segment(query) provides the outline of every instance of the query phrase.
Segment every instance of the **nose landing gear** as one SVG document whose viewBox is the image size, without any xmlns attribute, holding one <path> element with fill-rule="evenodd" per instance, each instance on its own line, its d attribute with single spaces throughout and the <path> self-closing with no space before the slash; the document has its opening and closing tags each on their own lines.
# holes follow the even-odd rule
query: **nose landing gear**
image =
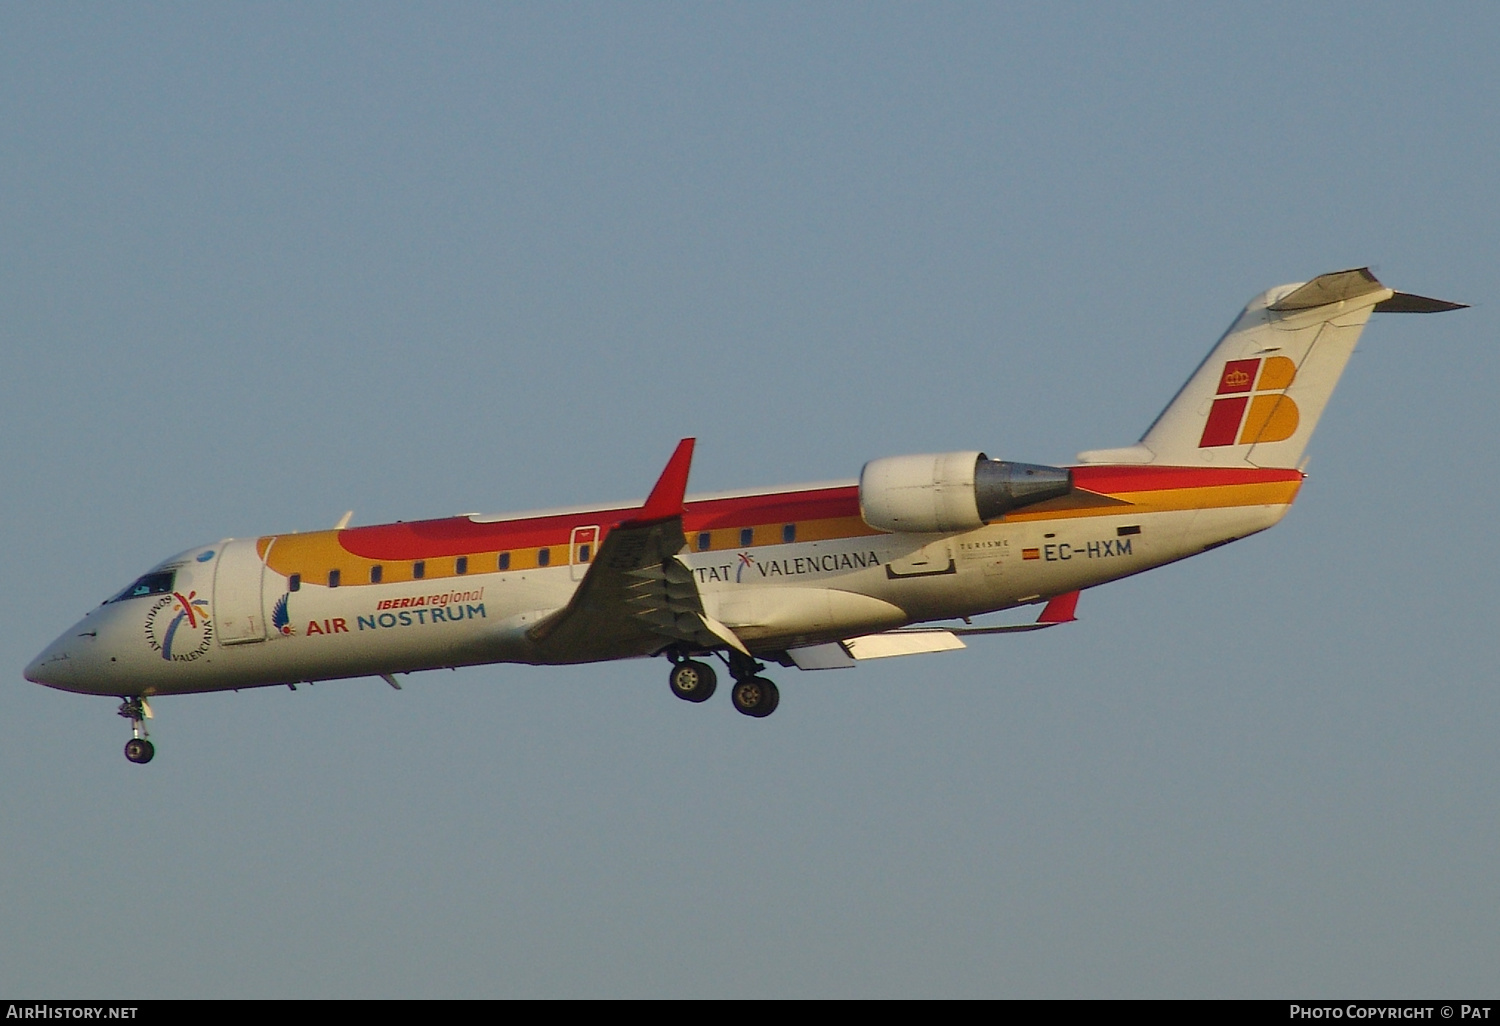
<svg viewBox="0 0 1500 1026">
<path fill-rule="evenodd" d="M 124 697 L 117 714 L 131 721 L 133 738 L 124 746 L 125 757 L 132 763 L 143 764 L 150 762 L 154 756 L 154 744 L 149 740 L 144 721 L 153 717 L 149 705 L 144 697 Z"/>
</svg>

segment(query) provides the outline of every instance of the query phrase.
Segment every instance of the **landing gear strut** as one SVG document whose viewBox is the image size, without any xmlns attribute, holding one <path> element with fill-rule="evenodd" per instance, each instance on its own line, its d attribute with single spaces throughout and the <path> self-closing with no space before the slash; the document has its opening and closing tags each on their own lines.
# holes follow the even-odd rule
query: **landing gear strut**
<svg viewBox="0 0 1500 1026">
<path fill-rule="evenodd" d="M 123 698 L 117 714 L 131 721 L 133 737 L 126 743 L 124 751 L 126 757 L 131 763 L 142 764 L 150 762 L 154 756 L 154 746 L 148 738 L 144 720 L 153 717 L 149 705 L 144 697 Z"/>
</svg>

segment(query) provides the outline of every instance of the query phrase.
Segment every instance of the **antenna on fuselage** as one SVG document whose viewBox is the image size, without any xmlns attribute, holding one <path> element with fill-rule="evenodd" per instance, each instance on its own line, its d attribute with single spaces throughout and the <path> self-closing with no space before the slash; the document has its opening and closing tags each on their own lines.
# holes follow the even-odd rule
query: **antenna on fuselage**
<svg viewBox="0 0 1500 1026">
<path fill-rule="evenodd" d="M 345 512 L 334 526 L 333 530 L 342 530 L 348 527 L 353 515 L 353 510 Z"/>
</svg>

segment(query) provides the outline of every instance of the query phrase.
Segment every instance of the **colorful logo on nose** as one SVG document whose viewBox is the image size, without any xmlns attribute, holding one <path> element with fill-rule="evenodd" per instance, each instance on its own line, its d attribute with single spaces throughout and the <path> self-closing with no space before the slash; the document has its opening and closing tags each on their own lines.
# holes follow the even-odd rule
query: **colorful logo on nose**
<svg viewBox="0 0 1500 1026">
<path fill-rule="evenodd" d="M 1284 393 L 1296 376 L 1296 365 L 1289 359 L 1280 355 L 1261 359 L 1231 360 L 1224 365 L 1211 409 L 1199 444 L 1200 448 L 1282 441 L 1293 436 L 1300 422 L 1297 404 Z"/>
<path fill-rule="evenodd" d="M 189 591 L 185 596 L 178 591 L 165 594 L 148 610 L 145 626 L 145 636 L 150 647 L 168 661 L 187 662 L 195 660 L 207 652 L 213 633 L 207 601 L 197 596 L 196 591 Z"/>
</svg>

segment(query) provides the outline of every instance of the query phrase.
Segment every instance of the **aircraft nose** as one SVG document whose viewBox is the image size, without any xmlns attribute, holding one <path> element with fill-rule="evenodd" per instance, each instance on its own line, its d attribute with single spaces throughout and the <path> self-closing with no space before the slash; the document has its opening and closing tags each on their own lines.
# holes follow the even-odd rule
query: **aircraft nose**
<svg viewBox="0 0 1500 1026">
<path fill-rule="evenodd" d="M 28 681 L 55 687 L 65 686 L 68 675 L 68 664 L 71 658 L 63 639 L 59 639 L 40 654 L 24 669 L 24 676 Z"/>
<path fill-rule="evenodd" d="M 91 652 L 85 645 L 97 638 L 97 630 L 92 628 L 81 634 L 85 626 L 81 623 L 56 639 L 25 668 L 24 675 L 28 681 L 65 690 L 78 690 L 84 686 L 89 669 Z"/>
</svg>

